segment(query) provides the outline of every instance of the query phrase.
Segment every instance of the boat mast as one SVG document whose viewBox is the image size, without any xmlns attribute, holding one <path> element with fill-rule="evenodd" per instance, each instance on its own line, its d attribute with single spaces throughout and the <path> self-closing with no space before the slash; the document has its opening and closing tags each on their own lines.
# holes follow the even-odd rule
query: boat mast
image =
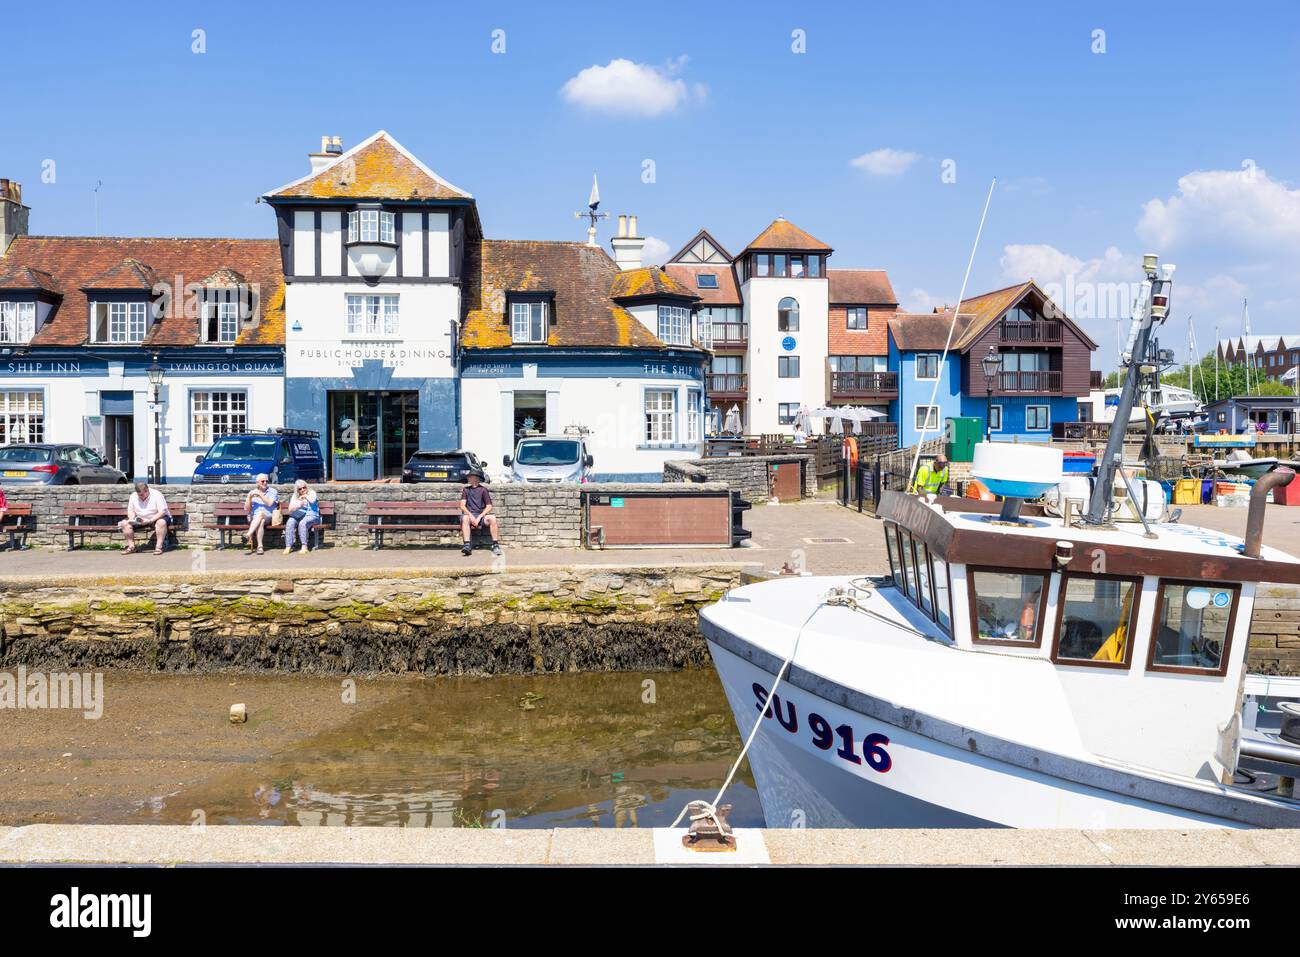
<svg viewBox="0 0 1300 957">
<path fill-rule="evenodd" d="M 1175 268 L 1171 263 L 1157 269 L 1158 255 L 1146 254 L 1143 258 L 1144 278 L 1135 301 L 1127 345 L 1121 355 L 1122 387 L 1118 406 L 1108 434 L 1106 449 L 1098 469 L 1098 475 L 1084 520 L 1087 524 L 1099 526 L 1109 523 L 1115 476 L 1122 463 L 1124 440 L 1128 424 L 1142 381 L 1142 366 L 1148 355 L 1153 327 L 1167 317 L 1172 278 Z"/>
</svg>

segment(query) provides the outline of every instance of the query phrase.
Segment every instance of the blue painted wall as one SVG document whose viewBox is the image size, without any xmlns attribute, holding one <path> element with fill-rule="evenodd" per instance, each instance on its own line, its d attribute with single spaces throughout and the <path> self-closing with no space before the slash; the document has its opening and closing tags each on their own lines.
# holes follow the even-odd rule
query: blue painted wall
<svg viewBox="0 0 1300 957">
<path fill-rule="evenodd" d="M 1072 396 L 1033 396 L 999 397 L 995 396 L 992 404 L 1002 406 L 1002 429 L 991 434 L 994 440 L 1044 441 L 1051 438 L 1053 425 L 1060 422 L 1072 422 L 1077 420 L 1077 398 Z M 1026 427 L 1026 408 L 1032 405 L 1048 405 L 1050 418 L 1047 429 L 1030 431 Z M 983 421 L 987 410 L 987 395 L 967 395 L 962 398 L 962 415 L 978 417 Z"/>
<path fill-rule="evenodd" d="M 941 354 L 941 350 L 926 350 L 922 352 L 900 351 L 891 336 L 889 347 L 889 370 L 897 372 L 899 377 L 899 398 L 890 403 L 889 418 L 898 423 L 901 448 L 911 446 L 920 439 L 921 433 L 916 428 L 916 407 L 928 405 L 936 382 L 932 379 L 918 379 L 916 375 L 918 355 L 934 352 Z M 942 433 L 943 422 L 948 417 L 961 414 L 960 375 L 959 355 L 951 352 L 946 360 L 940 363 L 938 392 L 933 403 L 939 406 L 939 432 L 925 432 L 925 439 L 938 438 Z"/>
</svg>

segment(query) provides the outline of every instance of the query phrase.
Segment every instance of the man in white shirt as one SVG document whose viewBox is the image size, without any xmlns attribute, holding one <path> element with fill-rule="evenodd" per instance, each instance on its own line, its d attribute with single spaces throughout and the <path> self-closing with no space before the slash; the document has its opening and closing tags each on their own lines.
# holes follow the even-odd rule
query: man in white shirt
<svg viewBox="0 0 1300 957">
<path fill-rule="evenodd" d="M 168 524 L 171 518 L 165 498 L 159 490 L 151 489 L 146 482 L 137 481 L 127 503 L 127 518 L 119 524 L 126 541 L 124 553 L 129 554 L 135 551 L 135 525 L 153 526 L 155 535 L 155 555 L 161 555 L 167 538 Z"/>
</svg>

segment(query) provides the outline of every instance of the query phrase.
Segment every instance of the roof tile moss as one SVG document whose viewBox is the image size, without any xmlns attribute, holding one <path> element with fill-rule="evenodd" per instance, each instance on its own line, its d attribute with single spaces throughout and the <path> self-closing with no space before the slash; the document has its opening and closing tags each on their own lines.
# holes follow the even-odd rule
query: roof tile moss
<svg viewBox="0 0 1300 957">
<path fill-rule="evenodd" d="M 575 242 L 484 240 L 467 248 L 464 286 L 465 316 L 461 342 L 466 349 L 508 348 L 513 344 L 506 306 L 512 293 L 546 293 L 550 303 L 547 346 L 563 347 L 668 348 L 629 311 L 613 299 L 612 290 L 623 274 L 602 249 Z M 655 283 L 654 277 L 634 277 L 628 281 L 638 288 Z M 673 295 L 690 295 L 684 290 Z"/>
<path fill-rule="evenodd" d="M 469 199 L 470 195 L 433 175 L 394 143 L 387 135 L 381 134 L 359 148 L 345 154 L 317 173 L 270 194 L 274 198 L 364 199 L 392 200 Z"/>
<path fill-rule="evenodd" d="M 659 266 L 649 266 L 619 272 L 615 277 L 610 290 L 610 297 L 616 299 L 628 299 L 661 295 L 698 299 L 697 295 Z"/>
</svg>

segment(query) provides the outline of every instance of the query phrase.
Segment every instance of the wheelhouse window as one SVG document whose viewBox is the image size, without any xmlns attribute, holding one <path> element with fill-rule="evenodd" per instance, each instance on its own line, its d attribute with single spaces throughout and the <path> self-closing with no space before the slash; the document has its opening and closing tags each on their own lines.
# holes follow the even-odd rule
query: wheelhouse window
<svg viewBox="0 0 1300 957">
<path fill-rule="evenodd" d="M 896 585 L 903 594 L 928 617 L 934 620 L 945 633 L 952 634 L 952 616 L 948 567 L 944 559 L 932 554 L 925 543 L 893 524 L 885 524 L 885 535 L 890 571 Z"/>
<path fill-rule="evenodd" d="M 242 390 L 221 390 L 217 391 L 196 391 L 191 393 L 191 441 L 193 445 L 208 445 L 225 435 L 247 432 L 247 393 Z"/>
<path fill-rule="evenodd" d="M 903 576 L 902 583 L 906 596 L 915 603 L 918 601 L 917 584 L 915 574 L 915 560 L 912 545 L 912 537 L 910 533 L 899 529 L 899 542 L 901 562 Z"/>
<path fill-rule="evenodd" d="M 967 588 L 970 598 L 972 625 L 972 640 L 976 642 L 1037 647 L 1041 645 L 1041 614 L 1044 603 L 1047 579 L 1044 574 L 1010 572 L 987 569 L 968 568 Z"/>
<path fill-rule="evenodd" d="M 675 438 L 674 418 L 676 394 L 676 390 L 646 390 L 645 397 L 646 438 L 648 443 L 672 443 Z"/>
<path fill-rule="evenodd" d="M 1126 669 L 1129 665 L 1141 582 L 1138 578 L 1084 575 L 1065 573 L 1061 582 L 1055 643 L 1052 658 L 1056 662 Z"/>
<path fill-rule="evenodd" d="M 1239 596 L 1240 585 L 1185 581 L 1161 581 L 1157 597 L 1154 634 L 1148 661 L 1148 670 L 1222 675 L 1226 673 L 1229 649 Z"/>
<path fill-rule="evenodd" d="M 952 626 L 951 597 L 949 582 L 949 573 L 946 561 L 933 553 L 930 557 L 932 572 L 931 576 L 934 588 L 935 608 L 936 621 L 945 632 L 951 634 Z"/>
<path fill-rule="evenodd" d="M 846 308 L 846 328 L 849 330 L 866 330 L 868 327 L 868 312 L 866 306 L 855 306 Z"/>
<path fill-rule="evenodd" d="M 778 303 L 778 330 L 784 332 L 799 332 L 799 306 L 796 300 L 790 297 L 785 297 Z"/>
<path fill-rule="evenodd" d="M 19 443 L 39 443 L 45 441 L 44 422 L 44 393 L 40 391 L 0 391 L 0 445 Z"/>
<path fill-rule="evenodd" d="M 896 526 L 889 524 L 885 524 L 885 537 L 889 562 L 892 576 L 895 582 L 899 587 L 903 587 L 903 571 L 900 560 Z"/>
<path fill-rule="evenodd" d="M 918 581 L 918 592 L 920 608 L 930 617 L 934 617 L 933 594 L 931 590 L 931 576 L 930 561 L 927 547 L 923 542 L 915 541 L 915 557 Z"/>
<path fill-rule="evenodd" d="M 348 243 L 376 243 L 395 244 L 395 213 L 376 209 L 362 209 L 349 212 L 348 221 Z"/>
<path fill-rule="evenodd" d="M 658 310 L 658 335 L 660 340 L 666 344 L 673 345 L 690 345 L 690 309 L 679 306 L 659 305 Z"/>
<path fill-rule="evenodd" d="M 36 302 L 9 302 L 0 302 L 0 342 L 7 344 L 27 344 L 35 334 L 36 324 Z"/>
<path fill-rule="evenodd" d="M 546 343 L 547 334 L 547 303 L 539 301 L 515 302 L 511 304 L 511 319 L 512 341 L 517 344 Z"/>
<path fill-rule="evenodd" d="M 397 335 L 399 327 L 399 296 L 392 294 L 375 295 L 363 294 L 348 294 L 346 298 L 347 309 L 346 320 L 346 328 L 348 336 L 381 335 Z"/>
<path fill-rule="evenodd" d="M 96 302 L 93 307 L 93 341 L 100 343 L 143 343 L 147 329 L 147 305 L 143 302 Z"/>
</svg>

